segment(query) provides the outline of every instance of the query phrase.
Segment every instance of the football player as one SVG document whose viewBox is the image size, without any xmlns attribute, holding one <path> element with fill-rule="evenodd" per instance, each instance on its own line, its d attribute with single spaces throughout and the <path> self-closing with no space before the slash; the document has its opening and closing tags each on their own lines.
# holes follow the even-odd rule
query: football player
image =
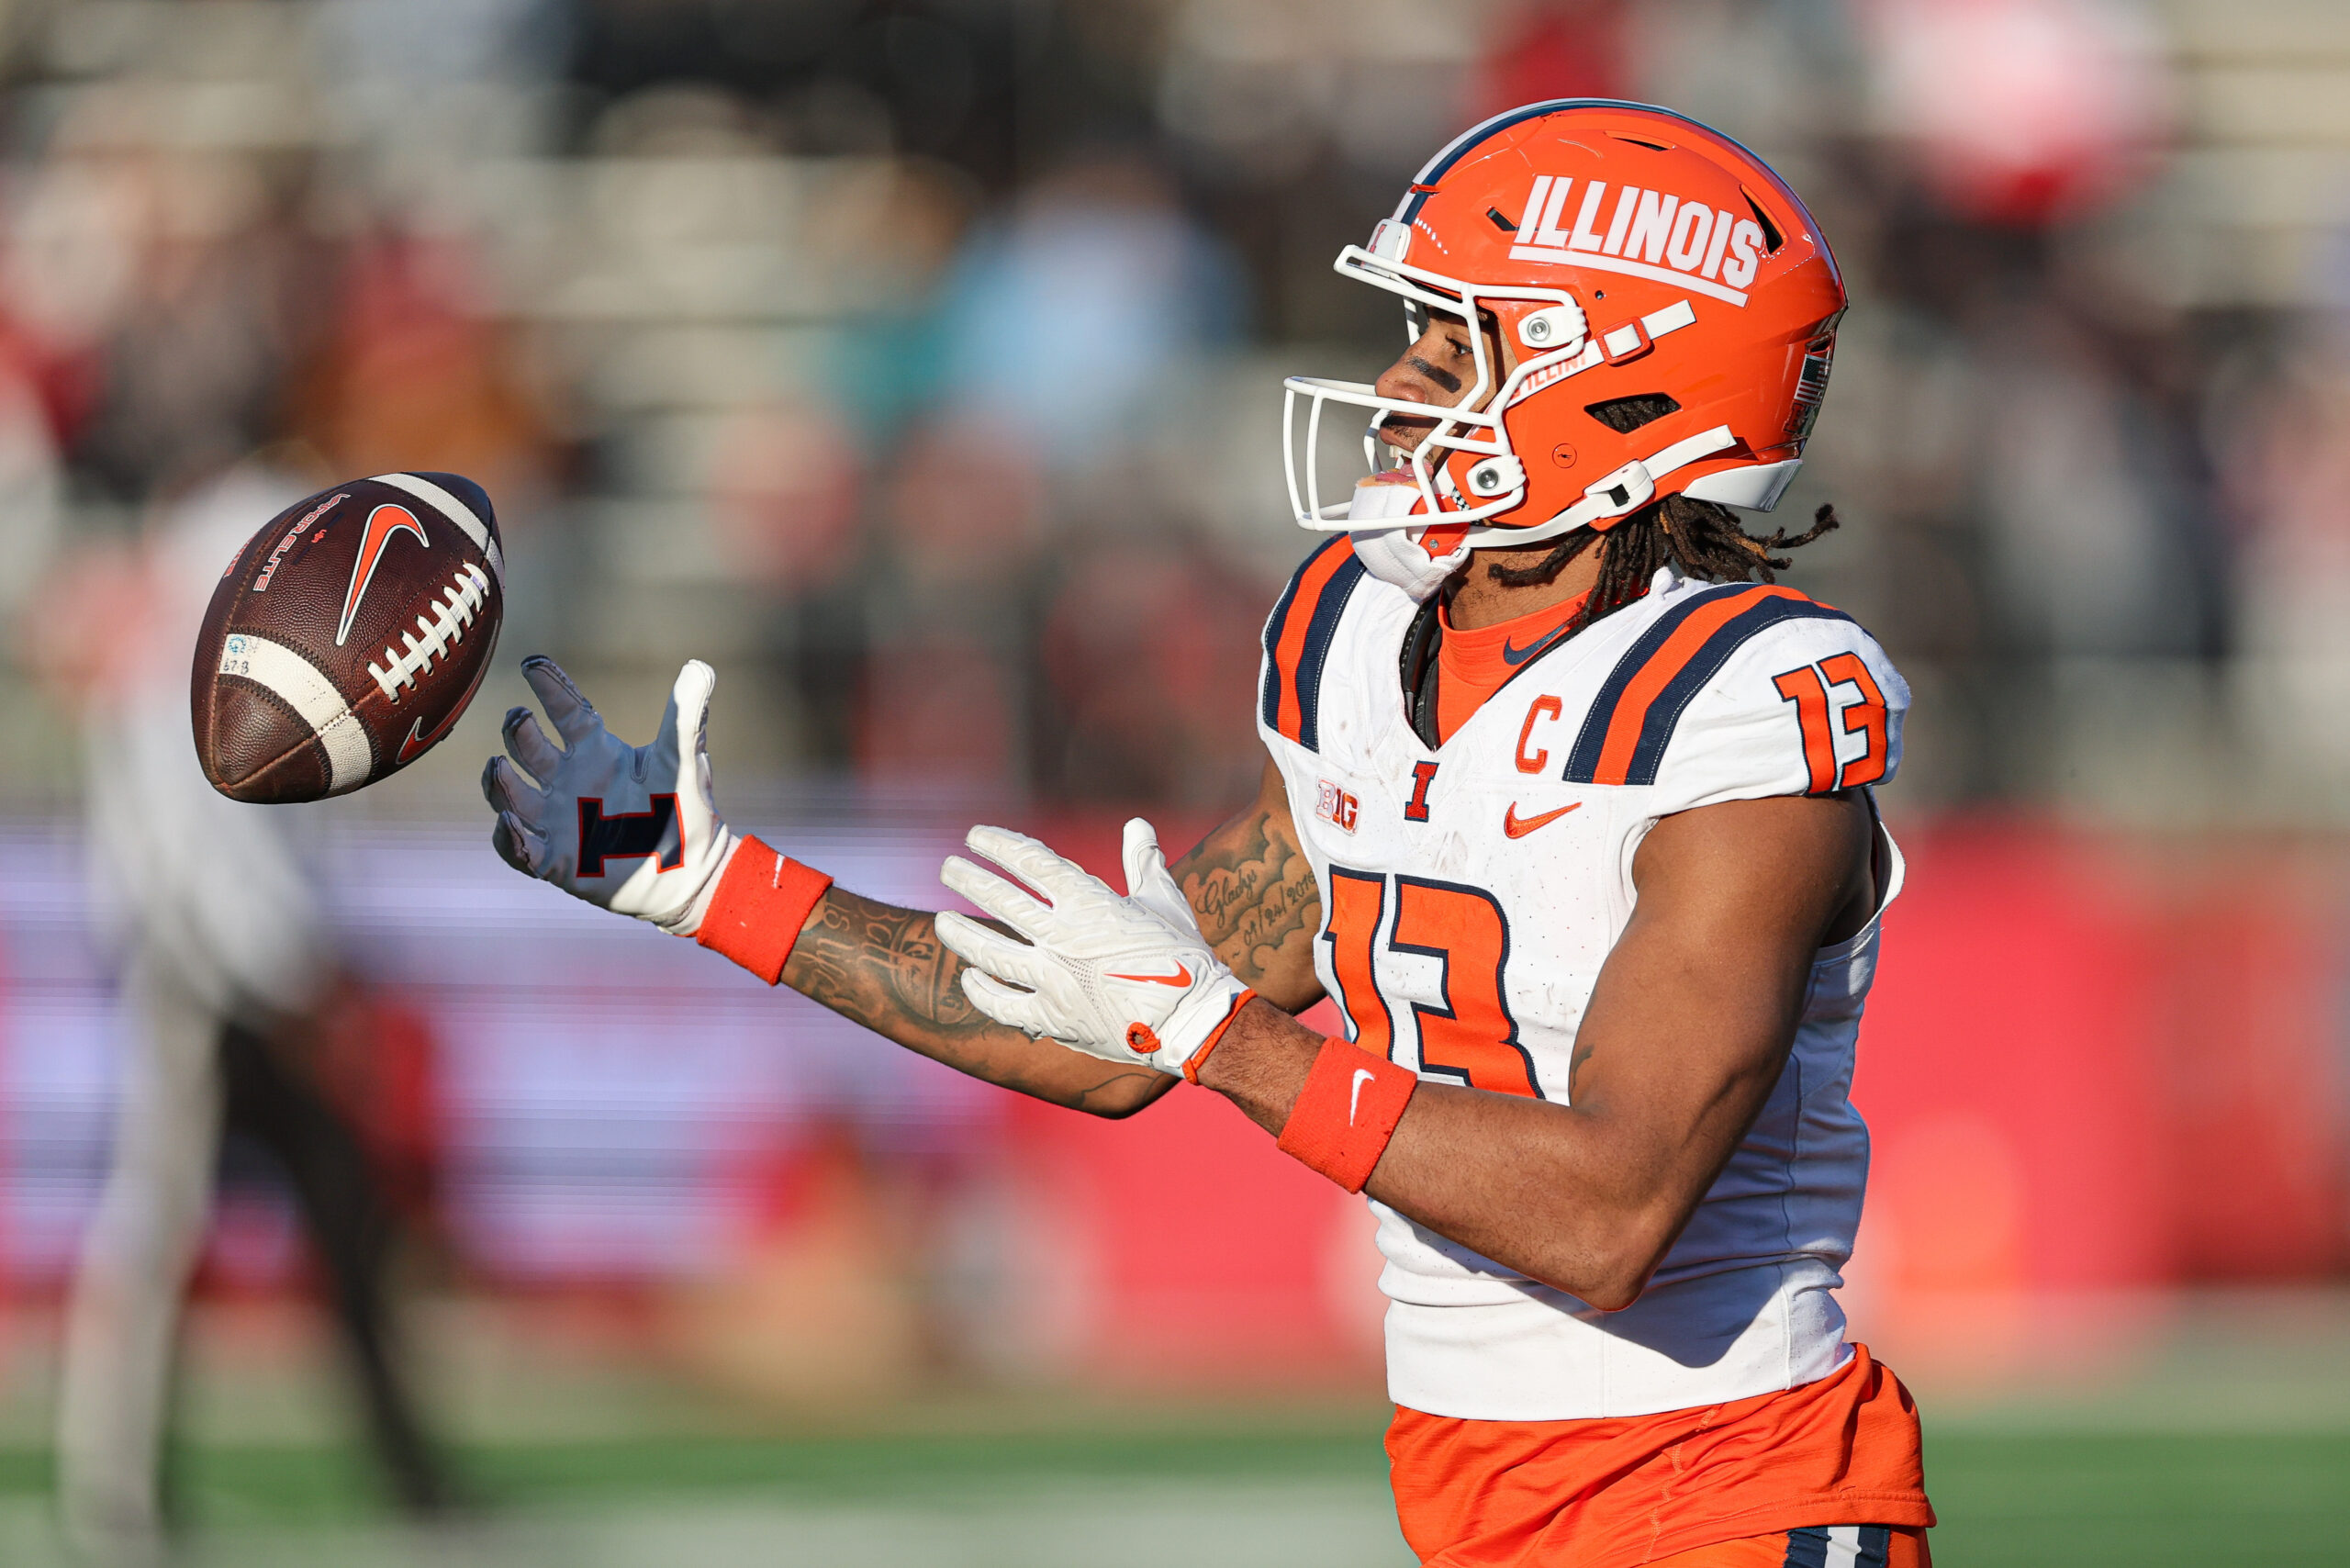
<svg viewBox="0 0 2350 1568">
<path fill-rule="evenodd" d="M 1835 1291 L 1860 1218 L 1868 1136 L 1848 1098 L 1858 1024 L 1902 866 L 1870 792 L 1897 767 L 1906 685 L 1852 617 L 1773 581 L 1795 537 L 1751 534 L 1738 510 L 1770 510 L 1795 472 L 1822 397 L 1845 295 L 1831 253 L 1801 200 L 1753 153 L 1684 117 L 1633 104 L 1561 100 L 1496 117 L 1444 149 L 1339 272 L 1403 299 L 1410 346 L 1374 385 L 1292 380 L 1291 487 L 1299 523 L 1323 533 L 1266 622 L 1259 718 L 1270 758 L 1258 800 L 1169 868 L 1146 822 L 1127 825 L 1123 895 L 1025 836 L 980 827 L 948 864 L 942 879 L 994 921 L 883 907 L 723 824 L 702 745 L 713 676 L 688 664 L 653 746 L 626 747 L 552 664 L 525 666 L 562 744 L 518 709 L 486 777 L 498 852 L 532 875 L 701 943 L 962 1071 L 1066 1105 L 1123 1117 L 1185 1081 L 1227 1096 L 1301 1161 L 1371 1201 L 1385 1257 L 1393 1484 L 1405 1537 L 1426 1562 L 1449 1565 L 1928 1563 L 1918 1414 L 1896 1376 L 1846 1335 Z M 1368 414 L 1368 474 L 1326 503 L 1317 441 L 1339 407 Z M 1326 994 L 1345 1012 L 1348 1038 L 1325 1040 L 1294 1015 Z"/>
</svg>

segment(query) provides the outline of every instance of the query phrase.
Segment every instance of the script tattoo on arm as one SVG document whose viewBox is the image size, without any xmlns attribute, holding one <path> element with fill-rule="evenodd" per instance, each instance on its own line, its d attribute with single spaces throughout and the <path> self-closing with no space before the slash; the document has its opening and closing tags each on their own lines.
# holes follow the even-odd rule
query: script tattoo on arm
<svg viewBox="0 0 2350 1568">
<path fill-rule="evenodd" d="M 1109 1116 L 1126 1115 L 1150 1103 L 1177 1081 L 1146 1068 L 1123 1069 L 996 1023 L 972 1006 L 958 982 L 964 964 L 935 935 L 933 914 L 888 905 L 834 888 L 827 891 L 793 948 L 782 981 L 833 1011 L 906 1047 L 971 1076 L 1064 1106 Z"/>
<path fill-rule="evenodd" d="M 1198 917 L 1203 934 L 1235 974 L 1276 1005 L 1293 1013 L 1314 1003 L 1323 993 L 1313 970 L 1313 946 L 1321 923 L 1319 894 L 1312 867 L 1298 842 L 1276 778 L 1266 797 L 1217 829 L 1169 869 Z"/>
</svg>

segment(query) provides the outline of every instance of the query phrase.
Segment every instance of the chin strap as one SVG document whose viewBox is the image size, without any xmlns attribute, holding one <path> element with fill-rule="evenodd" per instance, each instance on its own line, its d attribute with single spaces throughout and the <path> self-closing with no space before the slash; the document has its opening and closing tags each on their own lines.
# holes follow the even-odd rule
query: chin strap
<svg viewBox="0 0 2350 1568">
<path fill-rule="evenodd" d="M 1416 602 L 1425 602 L 1467 561 L 1471 547 L 1464 542 L 1457 543 L 1442 554 L 1433 554 L 1427 546 L 1433 543 L 1442 548 L 1443 539 L 1435 529 L 1399 527 L 1381 530 L 1356 532 L 1351 538 L 1354 556 L 1374 578 L 1399 588 Z"/>
<path fill-rule="evenodd" d="M 1472 527 L 1465 541 L 1470 548 L 1526 545 L 1550 540 L 1584 526 L 1595 526 L 1628 514 L 1654 498 L 1657 480 L 1691 464 L 1738 445 L 1737 438 L 1726 424 L 1678 441 L 1644 459 L 1634 459 L 1587 487 L 1583 498 L 1544 523 L 1531 527 Z"/>
<path fill-rule="evenodd" d="M 1418 487 L 1399 483 L 1359 485 L 1349 513 L 1354 554 L 1374 577 L 1398 588 L 1416 601 L 1425 601 L 1477 548 L 1525 546 L 1551 540 L 1584 526 L 1599 527 L 1641 508 L 1654 498 L 1658 479 L 1739 443 L 1729 426 L 1723 424 L 1676 442 L 1645 458 L 1633 460 L 1587 487 L 1584 498 L 1542 524 L 1527 528 L 1468 527 L 1460 532 L 1408 522 L 1388 528 L 1368 528 L 1361 525 L 1389 518 L 1424 518 Z M 1425 547 L 1430 543 L 1451 547 L 1440 555 Z"/>
</svg>

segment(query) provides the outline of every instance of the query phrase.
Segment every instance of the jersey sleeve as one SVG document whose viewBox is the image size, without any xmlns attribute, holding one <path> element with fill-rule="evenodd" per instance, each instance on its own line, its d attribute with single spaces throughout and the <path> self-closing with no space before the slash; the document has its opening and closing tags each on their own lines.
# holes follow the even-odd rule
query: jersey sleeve
<svg viewBox="0 0 2350 1568">
<path fill-rule="evenodd" d="M 1714 666 L 1653 672 L 1651 730 L 1665 725 L 1656 760 L 1654 809 L 1659 815 L 1724 801 L 1782 795 L 1819 795 L 1889 781 L 1897 770 L 1909 690 L 1877 641 L 1850 617 L 1785 589 L 1740 597 L 1716 635 L 1724 645 L 1695 648 L 1691 663 Z"/>
</svg>

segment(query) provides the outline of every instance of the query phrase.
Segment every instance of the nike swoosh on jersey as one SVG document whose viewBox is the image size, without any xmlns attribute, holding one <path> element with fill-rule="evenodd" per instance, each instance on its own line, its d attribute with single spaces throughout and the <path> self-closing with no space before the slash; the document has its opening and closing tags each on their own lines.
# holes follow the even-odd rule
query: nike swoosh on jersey
<svg viewBox="0 0 2350 1568">
<path fill-rule="evenodd" d="M 1502 653 L 1505 661 L 1514 666 L 1524 663 L 1556 641 L 1560 633 L 1555 630 L 1521 650 L 1505 638 Z"/>
<path fill-rule="evenodd" d="M 347 643 L 358 608 L 366 592 L 386 547 L 394 534 L 404 531 L 413 535 L 420 543 L 430 549 L 430 541 L 420 522 L 407 509 L 390 503 L 377 506 L 369 515 L 353 568 L 335 641 L 338 647 Z"/>
<path fill-rule="evenodd" d="M 1192 976 L 1187 966 L 1179 963 L 1176 973 L 1172 976 L 1108 974 L 1106 978 L 1122 980 L 1161 984 L 1175 987 L 1185 987 L 1192 983 Z"/>
<path fill-rule="evenodd" d="M 1354 1073 L 1350 1094 L 1348 1123 L 1349 1126 L 1353 1125 L 1359 1105 L 1360 1094 L 1362 1086 L 1375 1080 L 1375 1074 L 1371 1070 L 1359 1069 Z"/>
<path fill-rule="evenodd" d="M 1516 815 L 1515 801 L 1506 809 L 1503 825 L 1505 834 L 1512 839 L 1522 837 L 1579 808 L 1582 802 L 1577 801 L 1524 820 Z"/>
</svg>

